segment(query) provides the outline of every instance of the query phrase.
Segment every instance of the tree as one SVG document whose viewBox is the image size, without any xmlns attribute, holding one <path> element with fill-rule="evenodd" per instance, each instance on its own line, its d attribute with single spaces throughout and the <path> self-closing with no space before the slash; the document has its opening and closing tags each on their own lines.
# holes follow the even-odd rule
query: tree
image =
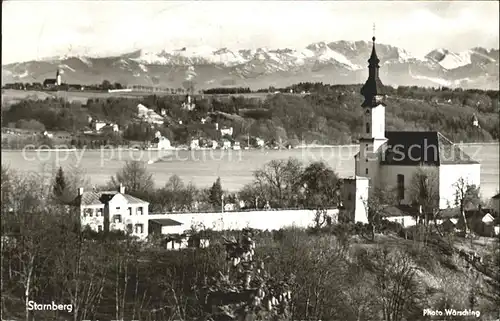
<svg viewBox="0 0 500 321">
<path fill-rule="evenodd" d="M 469 230 L 465 214 L 466 207 L 472 206 L 477 207 L 480 203 L 479 188 L 474 185 L 468 183 L 467 179 L 461 177 L 452 185 L 455 189 L 455 206 L 459 207 L 461 218 L 462 223 L 463 221 L 464 230 L 467 236 Z"/>
<path fill-rule="evenodd" d="M 339 180 L 337 174 L 323 162 L 314 162 L 307 166 L 301 174 L 300 177 L 300 185 L 304 187 L 305 190 L 304 195 L 305 199 L 304 202 L 307 207 L 326 207 L 338 204 L 340 200 L 337 192 L 339 191 L 338 186 Z"/>
<path fill-rule="evenodd" d="M 115 189 L 122 185 L 129 191 L 141 195 L 147 194 L 149 192 L 154 188 L 154 181 L 151 174 L 148 173 L 145 163 L 141 161 L 127 161 L 125 165 L 116 175 L 111 177 L 109 184 Z"/>
<path fill-rule="evenodd" d="M 435 219 L 436 212 L 439 208 L 439 184 L 437 172 L 437 168 L 430 168 L 420 167 L 413 176 L 409 188 L 409 192 L 413 205 L 421 207 L 422 213 L 425 218 L 424 222 L 428 223 L 428 219 Z"/>
<path fill-rule="evenodd" d="M 59 167 L 54 180 L 53 191 L 54 197 L 59 200 L 62 198 L 64 193 L 66 189 L 66 182 L 64 174 L 62 167 Z"/>
<path fill-rule="evenodd" d="M 397 321 L 407 319 L 405 316 L 411 315 L 413 310 L 417 309 L 416 304 L 421 297 L 418 286 L 417 279 L 417 269 L 408 255 L 401 251 L 392 250 L 387 247 L 376 250 L 361 258 L 363 263 L 367 269 L 375 274 L 375 292 L 381 307 L 383 318 L 386 321 Z"/>
<path fill-rule="evenodd" d="M 281 208 L 293 205 L 297 205 L 299 199 L 294 199 L 294 196 L 298 195 L 300 175 L 302 171 L 302 164 L 296 158 L 290 158 L 287 160 L 273 160 L 264 165 L 264 167 L 254 172 L 254 182 L 256 186 L 262 190 L 265 198 L 270 202 L 272 206 L 277 206 Z"/>
<path fill-rule="evenodd" d="M 215 181 L 210 189 L 209 193 L 210 193 L 209 199 L 211 204 L 214 206 L 221 206 L 222 204 L 222 200 L 223 192 L 221 184 L 221 180 L 219 176 L 216 181 Z"/>
<path fill-rule="evenodd" d="M 227 267 L 225 271 L 220 271 L 218 277 L 212 278 L 206 289 L 205 311 L 208 316 L 214 320 L 287 320 L 290 316 L 290 305 L 292 298 L 290 279 L 286 282 L 279 282 L 265 270 L 264 261 L 255 259 L 255 250 L 254 231 L 250 229 L 243 229 L 241 240 L 231 239 L 225 239 L 224 245 L 226 250 Z"/>
<path fill-rule="evenodd" d="M 103 80 L 102 85 L 101 85 L 103 90 L 107 90 L 112 89 L 112 85 L 111 85 L 110 81 L 106 80 Z"/>
</svg>

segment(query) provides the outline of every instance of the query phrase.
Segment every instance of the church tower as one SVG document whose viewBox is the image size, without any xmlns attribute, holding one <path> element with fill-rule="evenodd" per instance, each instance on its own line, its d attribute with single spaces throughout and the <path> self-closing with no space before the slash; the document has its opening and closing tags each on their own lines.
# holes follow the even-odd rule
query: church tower
<svg viewBox="0 0 500 321">
<path fill-rule="evenodd" d="M 360 147 L 360 151 L 355 160 L 356 167 L 355 171 L 357 176 L 370 178 L 371 182 L 376 181 L 379 167 L 379 160 L 378 153 L 379 149 L 387 140 L 385 137 L 385 97 L 384 86 L 379 77 L 379 64 L 380 60 L 378 59 L 375 47 L 375 37 L 372 37 L 373 45 L 371 55 L 368 61 L 368 66 L 369 74 L 367 79 L 360 92 L 365 99 L 361 106 L 363 109 L 363 128 L 362 135 L 359 141 Z"/>
</svg>

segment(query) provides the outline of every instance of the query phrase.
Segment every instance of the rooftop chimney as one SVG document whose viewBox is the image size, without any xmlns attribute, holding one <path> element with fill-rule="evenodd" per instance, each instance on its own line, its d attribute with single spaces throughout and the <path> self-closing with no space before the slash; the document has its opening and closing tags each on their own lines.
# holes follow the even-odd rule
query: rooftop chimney
<svg viewBox="0 0 500 321">
<path fill-rule="evenodd" d="M 122 183 L 121 185 L 120 183 L 119 191 L 119 193 L 124 194 L 125 194 L 125 188 Z"/>
<path fill-rule="evenodd" d="M 78 188 L 78 195 L 81 196 L 83 194 L 84 190 L 84 189 L 85 188 L 82 187 Z"/>
</svg>

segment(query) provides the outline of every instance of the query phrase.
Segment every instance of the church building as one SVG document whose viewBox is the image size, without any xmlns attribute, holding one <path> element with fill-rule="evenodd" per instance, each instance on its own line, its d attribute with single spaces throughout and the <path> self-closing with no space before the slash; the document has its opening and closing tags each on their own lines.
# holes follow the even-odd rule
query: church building
<svg viewBox="0 0 500 321">
<path fill-rule="evenodd" d="M 355 156 L 355 177 L 344 181 L 344 204 L 349 211 L 354 214 L 353 221 L 358 222 L 368 223 L 367 208 L 367 201 L 376 189 L 392 190 L 400 206 L 407 207 L 414 206 L 410 193 L 413 176 L 420 170 L 436 173 L 431 188 L 439 194 L 439 209 L 455 207 L 455 185 L 459 179 L 463 179 L 468 185 L 480 185 L 480 163 L 474 160 L 438 131 L 386 131 L 385 116 L 385 110 L 387 102 L 387 93 L 379 75 L 380 61 L 377 55 L 375 45 L 375 37 L 373 37 L 373 47 L 368 63 L 368 78 L 360 91 L 364 99 L 361 107 L 363 111 L 363 132 L 362 137 L 359 141 L 359 151 Z"/>
</svg>

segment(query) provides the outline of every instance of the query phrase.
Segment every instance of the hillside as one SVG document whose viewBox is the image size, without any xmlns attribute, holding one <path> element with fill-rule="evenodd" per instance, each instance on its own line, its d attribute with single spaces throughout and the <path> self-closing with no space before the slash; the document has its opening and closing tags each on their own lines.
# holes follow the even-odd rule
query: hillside
<svg viewBox="0 0 500 321">
<path fill-rule="evenodd" d="M 186 80 L 194 83 L 196 89 L 226 86 L 241 86 L 256 89 L 270 86 L 283 87 L 295 83 L 314 80 L 334 84 L 345 84 L 360 83 L 366 79 L 366 67 L 372 44 L 365 41 L 316 42 L 303 48 L 291 48 L 277 49 L 259 48 L 254 50 L 204 47 L 187 48 L 171 51 L 140 50 L 114 57 L 92 57 L 80 56 L 51 58 L 38 61 L 21 62 L 2 66 L 2 82 L 42 82 L 46 78 L 53 78 L 58 67 L 64 72 L 63 77 L 65 83 L 93 84 L 100 83 L 105 79 L 127 85 L 143 85 L 176 88 L 186 88 Z M 381 62 L 381 76 L 385 84 L 396 86 L 442 86 L 467 88 L 498 89 L 499 73 L 499 49 L 474 48 L 463 52 L 456 53 L 443 49 L 437 49 L 430 52 L 424 57 L 415 57 L 404 49 L 385 44 L 376 44 L 377 52 Z"/>
<path fill-rule="evenodd" d="M 271 94 L 249 98 L 227 95 L 195 96 L 196 108 L 192 111 L 183 110 L 181 106 L 184 96 L 153 96 L 129 98 L 91 98 L 86 105 L 78 101 L 70 103 L 60 99 L 24 100 L 2 109 L 2 126 L 20 128 L 19 121 L 34 120 L 42 124 L 36 127 L 51 131 L 65 131 L 74 133 L 85 130 L 89 125 L 87 119 L 89 115 L 93 118 L 117 123 L 122 131 L 122 136 L 107 136 L 106 142 L 119 144 L 123 139 L 146 141 L 153 139 L 154 131 L 159 130 L 172 141 L 178 144 L 187 144 L 191 138 L 219 139 L 215 130 L 216 122 L 221 129 L 225 126 L 234 128 L 232 138 L 246 144 L 248 137 L 260 137 L 269 142 L 283 142 L 295 146 L 301 142 L 323 144 L 350 144 L 358 139 L 361 132 L 362 101 L 359 85 L 343 86 L 331 86 L 320 84 L 303 83 L 291 86 L 296 92 L 309 91 L 310 95 Z M 439 131 L 454 142 L 480 142 L 497 140 L 499 136 L 498 127 L 499 116 L 498 91 L 471 91 L 407 87 L 400 87 L 396 89 L 389 89 L 386 113 L 386 130 Z M 138 118 L 136 105 L 141 103 L 159 113 L 164 109 L 167 122 L 153 130 L 148 125 L 143 128 Z M 472 126 L 474 114 L 478 119 L 479 127 Z M 201 123 L 203 117 L 206 123 Z"/>
</svg>

